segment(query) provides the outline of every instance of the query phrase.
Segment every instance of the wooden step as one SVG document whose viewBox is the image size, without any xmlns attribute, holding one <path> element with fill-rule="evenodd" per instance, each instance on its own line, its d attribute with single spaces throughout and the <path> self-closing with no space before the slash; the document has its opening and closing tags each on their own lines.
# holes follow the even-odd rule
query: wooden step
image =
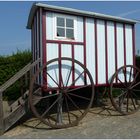
<svg viewBox="0 0 140 140">
<path fill-rule="evenodd" d="M 28 112 L 30 108 L 29 106 L 29 102 L 28 98 L 24 100 L 23 100 L 21 96 L 17 101 L 14 101 L 16 102 L 12 104 L 12 108 L 13 108 L 11 113 L 5 116 L 4 119 L 4 131 L 6 131 L 11 127 L 18 121 Z M 41 88 L 38 88 L 34 93 L 42 94 L 41 93 Z M 41 100 L 35 100 L 34 104 L 36 104 Z M 20 103 L 22 104 L 18 104 L 18 106 L 16 106 L 18 101 L 22 102 Z M 28 91 L 25 93 L 28 94 Z"/>
</svg>

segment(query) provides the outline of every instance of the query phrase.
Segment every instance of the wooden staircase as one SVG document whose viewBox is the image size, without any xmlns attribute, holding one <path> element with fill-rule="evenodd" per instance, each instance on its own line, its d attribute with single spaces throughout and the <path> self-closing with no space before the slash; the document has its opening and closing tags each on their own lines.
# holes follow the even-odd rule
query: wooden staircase
<svg viewBox="0 0 140 140">
<path fill-rule="evenodd" d="M 24 87 L 21 87 L 22 94 L 21 95 L 20 97 L 9 106 L 9 109 L 6 113 L 3 107 L 3 97 L 4 91 L 12 85 L 18 80 L 20 80 L 23 85 L 23 81 L 21 80 L 24 76 L 25 80 L 24 81 L 27 85 L 27 78 L 31 79 L 33 67 L 38 64 L 41 60 L 42 59 L 39 59 L 33 63 L 29 63 L 6 82 L 2 85 L 0 87 L 0 135 L 1 135 L 11 127 L 28 112 L 30 107 L 29 106 L 28 98 L 29 92 L 29 87 L 25 90 L 22 89 Z M 38 93 L 41 93 L 41 88 L 39 88 L 34 92 Z M 38 100 L 33 104 L 36 104 L 40 101 Z M 27 76 L 30 75 L 30 78 Z M 22 91 L 26 90 L 25 91 L 25 92 Z"/>
</svg>

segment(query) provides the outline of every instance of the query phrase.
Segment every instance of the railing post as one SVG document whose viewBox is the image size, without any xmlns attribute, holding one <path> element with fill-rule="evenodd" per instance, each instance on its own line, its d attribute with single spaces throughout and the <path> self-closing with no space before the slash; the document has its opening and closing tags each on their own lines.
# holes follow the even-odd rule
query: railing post
<svg viewBox="0 0 140 140">
<path fill-rule="evenodd" d="M 4 132 L 4 118 L 3 105 L 2 92 L 0 89 L 0 134 L 1 136 Z"/>
<path fill-rule="evenodd" d="M 27 91 L 28 85 L 28 71 L 25 75 L 25 87 Z"/>
<path fill-rule="evenodd" d="M 24 87 L 23 83 L 24 85 L 23 79 L 23 75 L 20 79 L 20 93 L 22 97 L 23 99 L 24 97 Z"/>
</svg>

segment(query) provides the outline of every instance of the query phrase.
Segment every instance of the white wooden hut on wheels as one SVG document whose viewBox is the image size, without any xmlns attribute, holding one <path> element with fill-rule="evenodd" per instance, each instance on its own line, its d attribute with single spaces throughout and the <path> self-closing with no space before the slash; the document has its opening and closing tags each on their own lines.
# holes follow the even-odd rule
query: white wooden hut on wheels
<svg viewBox="0 0 140 140">
<path fill-rule="evenodd" d="M 80 10 L 49 5 L 40 3 L 37 3 L 32 6 L 28 19 L 27 28 L 31 29 L 32 39 L 32 48 L 33 62 L 40 58 L 41 58 L 41 62 L 34 67 L 34 73 L 36 73 L 31 84 L 32 89 L 35 83 L 41 85 L 43 88 L 43 99 L 47 99 L 48 104 L 48 108 L 41 114 L 33 102 L 33 89 L 30 94 L 30 100 L 31 108 L 34 113 L 41 121 L 50 126 L 56 128 L 62 128 L 77 125 L 80 120 L 84 117 L 92 105 L 94 96 L 94 87 L 109 87 L 108 96 L 110 97 L 112 105 L 122 114 L 129 114 L 135 112 L 139 107 L 139 97 L 136 92 L 140 92 L 137 88 L 140 83 L 138 81 L 139 69 L 135 67 L 135 25 L 136 21 L 128 19 L 102 14 Z M 37 70 L 42 66 L 41 70 Z M 54 119 L 48 119 L 52 117 Z M 55 99 L 48 99 L 53 98 Z"/>
<path fill-rule="evenodd" d="M 128 19 L 102 14 L 74 9 L 55 6 L 39 3 L 35 3 L 32 7 L 28 19 L 27 28 L 31 30 L 31 47 L 33 64 L 32 62 L 27 65 L 0 87 L 0 133 L 2 133 L 10 128 L 14 124 L 24 115 L 26 114 L 28 109 L 31 109 L 36 117 L 40 120 L 36 126 L 42 122 L 52 128 L 64 128 L 78 125 L 79 122 L 88 112 L 93 103 L 94 96 L 99 94 L 95 88 L 99 90 L 102 86 L 108 89 L 102 95 L 105 93 L 107 100 L 110 98 L 110 102 L 106 102 L 110 106 L 111 103 L 116 110 L 122 114 L 127 115 L 136 112 L 140 107 L 140 87 L 139 89 L 140 81 L 140 70 L 136 67 L 135 58 L 135 25 L 136 21 Z M 27 83 L 28 73 L 32 73 L 32 78 L 30 78 L 30 86 L 22 96 L 10 106 L 10 113 L 5 117 L 3 111 L 2 96 L 5 90 L 18 80 L 25 76 L 24 82 Z M 27 98 L 24 98 L 26 94 Z"/>
<path fill-rule="evenodd" d="M 136 21 L 102 14 L 92 12 L 84 11 L 68 8 L 58 7 L 40 3 L 36 3 L 31 9 L 28 21 L 27 28 L 31 29 L 32 35 L 32 47 L 33 61 L 34 61 L 41 57 L 42 59 L 42 63 L 45 63 L 54 58 L 61 57 L 69 57 L 77 60 L 81 62 L 90 72 L 94 80 L 95 85 L 98 86 L 102 85 L 106 86 L 111 78 L 115 71 L 122 66 L 129 65 L 135 65 L 135 33 L 134 28 Z"/>
</svg>

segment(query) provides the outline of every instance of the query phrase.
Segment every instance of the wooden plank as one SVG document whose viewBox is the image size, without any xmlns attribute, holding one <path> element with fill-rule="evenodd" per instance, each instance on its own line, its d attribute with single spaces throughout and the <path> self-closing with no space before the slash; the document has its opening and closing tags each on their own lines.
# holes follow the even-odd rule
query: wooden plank
<svg viewBox="0 0 140 140">
<path fill-rule="evenodd" d="M 27 90 L 23 95 L 23 96 L 18 98 L 15 102 L 10 105 L 10 107 L 12 111 L 16 110 L 19 105 L 19 103 L 24 103 L 24 100 L 22 100 L 26 98 L 22 98 L 28 96 L 29 92 L 29 90 Z M 7 113 L 5 116 L 6 118 Z"/>
<path fill-rule="evenodd" d="M 25 75 L 25 85 L 26 91 L 29 83 L 28 80 L 28 71 Z"/>
<path fill-rule="evenodd" d="M 13 126 L 20 118 L 21 120 L 21 116 L 22 118 L 29 110 L 29 104 L 28 97 L 26 100 L 22 100 L 22 98 L 20 98 L 20 102 L 21 104 L 16 107 L 15 105 L 16 105 L 18 100 L 13 104 L 11 104 L 15 107 L 13 111 L 14 112 L 12 112 L 4 118 L 4 122 L 5 126 L 4 131 L 8 130 L 11 126 Z M 33 93 L 39 93 L 40 95 L 41 91 L 41 88 L 39 88 Z M 38 103 L 40 100 L 36 100 L 34 103 L 34 105 Z M 29 90 L 28 92 L 27 90 L 25 94 L 28 94 Z"/>
<path fill-rule="evenodd" d="M 28 64 L 22 69 L 18 72 L 6 82 L 1 86 L 0 87 L 1 90 L 3 91 L 7 89 L 9 87 L 14 83 L 28 71 L 30 70 L 30 67 L 31 63 Z"/>
<path fill-rule="evenodd" d="M 24 84 L 23 75 L 20 79 L 20 94 L 23 98 L 24 94 Z"/>
<path fill-rule="evenodd" d="M 2 91 L 0 91 L 0 134 L 1 136 L 4 132 L 4 118 L 3 105 L 2 95 Z"/>
<path fill-rule="evenodd" d="M 6 82 L 1 86 L 0 85 L 0 89 L 2 92 L 12 85 L 14 83 L 25 74 L 34 66 L 42 60 L 40 59 L 38 59 L 38 60 L 31 64 L 31 63 L 28 64 L 18 72 Z"/>
<path fill-rule="evenodd" d="M 27 100 L 24 102 L 25 103 L 19 106 L 18 107 L 17 109 L 12 112 L 5 118 L 4 119 L 5 128 L 4 131 L 8 130 L 11 126 L 15 124 L 23 115 L 25 115 L 28 110 L 28 101 Z"/>
</svg>

